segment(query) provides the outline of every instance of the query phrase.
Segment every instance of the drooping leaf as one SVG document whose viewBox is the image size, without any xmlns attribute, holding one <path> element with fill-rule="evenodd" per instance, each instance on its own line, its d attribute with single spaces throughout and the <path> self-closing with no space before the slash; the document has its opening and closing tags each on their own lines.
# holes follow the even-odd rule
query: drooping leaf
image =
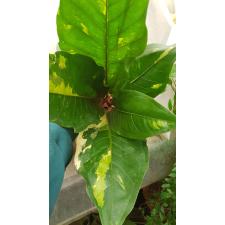
<svg viewBox="0 0 225 225">
<path fill-rule="evenodd" d="M 164 91 L 169 81 L 169 77 L 170 73 L 175 61 L 176 55 L 176 50 L 175 46 L 168 46 L 156 44 L 150 44 L 146 49 L 144 53 L 129 64 L 124 63 L 124 68 L 120 67 L 121 74 L 118 77 L 117 86 L 122 86 L 127 89 L 137 90 L 138 91 L 146 94 L 152 97 L 155 97 Z"/>
<path fill-rule="evenodd" d="M 104 67 L 106 71 L 106 84 L 112 86 L 117 74 L 118 66 L 124 59 L 138 56 L 144 51 L 147 41 L 147 29 L 145 23 L 146 14 L 147 10 L 148 0 L 140 0 L 142 1 L 133 0 L 60 0 L 60 5 L 57 17 L 57 27 L 59 39 L 59 45 L 62 50 L 73 53 L 77 53 L 88 56 L 94 59 L 97 64 Z"/>
<path fill-rule="evenodd" d="M 132 90 L 125 90 L 118 93 L 118 96 L 113 99 L 113 103 L 115 107 L 113 111 L 109 115 L 109 120 L 111 129 L 118 134 L 125 137 L 134 139 L 138 139 L 142 140 L 148 137 L 160 134 L 161 133 L 166 132 L 175 127 L 175 115 L 170 112 L 165 108 L 154 100 L 154 99 L 143 93 Z"/>
<path fill-rule="evenodd" d="M 100 123 L 96 125 L 95 124 L 89 125 L 87 129 L 79 134 L 76 144 L 75 164 L 79 172 L 86 179 L 88 193 L 90 198 L 97 207 L 100 215 L 101 221 L 103 225 L 122 225 L 127 216 L 133 207 L 145 173 L 148 167 L 148 151 L 145 142 L 127 139 L 118 135 L 109 128 L 106 115 L 104 115 L 101 119 Z"/>
<path fill-rule="evenodd" d="M 50 121 L 55 122 L 62 126 L 67 127 L 72 127 L 78 132 L 82 130 L 89 124 L 98 121 L 102 112 L 95 101 L 97 101 L 93 98 L 97 96 L 98 85 L 102 83 L 103 73 L 103 69 L 95 64 L 93 60 L 85 56 L 77 55 L 71 55 L 67 53 L 63 52 L 58 52 L 55 54 L 50 55 L 49 70 L 49 93 L 50 91 L 49 100 L 49 107 Z"/>
</svg>

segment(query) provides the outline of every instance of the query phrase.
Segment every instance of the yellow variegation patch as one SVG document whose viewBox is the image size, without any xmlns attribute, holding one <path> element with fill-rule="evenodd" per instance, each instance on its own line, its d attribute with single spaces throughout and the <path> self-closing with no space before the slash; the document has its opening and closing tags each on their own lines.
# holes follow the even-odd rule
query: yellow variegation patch
<svg viewBox="0 0 225 225">
<path fill-rule="evenodd" d="M 81 25 L 82 29 L 83 32 L 88 35 L 89 31 L 88 33 L 88 29 L 83 23 L 79 24 Z"/>
<path fill-rule="evenodd" d="M 97 0 L 97 2 L 101 11 L 103 15 L 106 15 L 106 0 Z"/>
<path fill-rule="evenodd" d="M 70 30 L 72 27 L 73 26 L 69 24 L 65 24 L 63 25 L 65 29 L 66 30 Z"/>
<path fill-rule="evenodd" d="M 106 174 L 109 169 L 111 161 L 111 149 L 109 148 L 106 154 L 104 154 L 100 160 L 95 173 L 97 177 L 96 181 L 92 187 L 93 191 L 93 194 L 96 200 L 99 207 L 103 207 L 104 203 L 104 192 L 106 188 Z M 85 138 L 85 132 L 86 132 L 90 129 L 95 129 L 95 130 L 90 136 L 91 140 L 92 139 L 96 138 L 99 129 L 102 128 L 107 125 L 107 121 L 106 114 L 105 114 L 100 118 L 100 122 L 97 124 L 91 124 L 83 131 L 78 135 L 76 142 L 76 149 L 75 160 L 74 160 L 77 170 L 79 170 L 81 165 L 80 154 L 84 154 L 86 150 L 93 148 L 91 144 L 86 146 L 87 140 L 87 138 Z M 121 184 L 121 180 L 119 180 Z"/>
<path fill-rule="evenodd" d="M 154 64 L 156 64 L 161 60 L 168 55 L 171 50 L 175 48 L 174 47 L 170 47 L 168 48 L 160 54 L 159 58 L 155 60 L 157 61 L 154 62 Z"/>
<path fill-rule="evenodd" d="M 157 89 L 161 87 L 162 85 L 160 82 L 159 84 L 155 84 L 150 87 L 153 89 Z"/>
<path fill-rule="evenodd" d="M 71 49 L 67 51 L 69 52 L 68 53 L 72 54 L 76 54 L 77 52 L 75 50 Z"/>
<path fill-rule="evenodd" d="M 119 184 L 124 191 L 126 189 L 124 183 L 124 182 L 120 175 L 117 175 L 118 180 Z"/>
<path fill-rule="evenodd" d="M 80 153 L 81 153 L 83 148 L 85 145 L 87 141 L 88 140 L 84 138 L 83 135 L 84 131 L 82 132 L 80 132 L 76 140 L 76 151 L 74 160 L 75 166 L 77 169 L 78 170 L 79 170 L 81 162 L 79 158 Z"/>
<path fill-rule="evenodd" d="M 69 96 L 78 96 L 78 94 L 74 93 L 73 92 L 72 86 L 71 88 L 69 85 L 70 84 L 65 85 L 64 80 L 55 73 L 57 72 L 53 72 L 49 81 L 49 92 L 55 94 L 59 94 Z"/>
<path fill-rule="evenodd" d="M 80 154 L 87 150 L 91 148 L 91 145 L 85 147 L 87 140 L 88 139 L 84 138 L 84 133 L 90 129 L 93 128 L 95 128 L 95 131 L 91 134 L 91 138 L 94 139 L 97 135 L 99 127 L 100 128 L 104 127 L 107 123 L 106 113 L 100 118 L 100 122 L 97 124 L 90 124 L 84 131 L 80 132 L 76 140 L 76 151 L 74 160 L 75 166 L 77 169 L 78 171 L 81 165 L 81 162 L 79 158 Z"/>
<path fill-rule="evenodd" d="M 168 127 L 168 123 L 166 121 L 158 120 L 154 120 L 152 121 L 151 122 L 151 126 L 155 129 L 161 130 L 160 129 Z"/>
<path fill-rule="evenodd" d="M 66 67 L 66 58 L 64 56 L 60 55 L 59 56 L 59 68 L 61 69 L 65 69 Z"/>
<path fill-rule="evenodd" d="M 92 145 L 89 145 L 85 147 L 82 151 L 84 154 L 85 152 L 85 151 L 92 148 Z"/>
<path fill-rule="evenodd" d="M 107 153 L 108 154 L 103 155 L 100 161 L 95 174 L 96 174 L 97 178 L 95 183 L 92 188 L 93 188 L 93 193 L 99 207 L 103 207 L 104 205 L 104 198 L 106 186 L 106 176 L 107 172 L 109 169 L 111 162 L 111 149 L 109 149 Z"/>
<path fill-rule="evenodd" d="M 118 38 L 118 45 L 121 47 L 126 44 L 126 42 L 124 38 L 123 37 L 119 37 L 121 38 Z"/>
</svg>

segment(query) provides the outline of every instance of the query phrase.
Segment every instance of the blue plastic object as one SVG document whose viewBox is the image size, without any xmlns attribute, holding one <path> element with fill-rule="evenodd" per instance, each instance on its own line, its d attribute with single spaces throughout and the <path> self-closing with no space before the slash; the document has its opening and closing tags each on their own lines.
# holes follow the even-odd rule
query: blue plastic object
<svg viewBox="0 0 225 225">
<path fill-rule="evenodd" d="M 49 123 L 49 214 L 50 216 L 52 212 L 58 196 L 60 191 L 64 176 L 65 169 L 67 165 L 70 161 L 72 156 L 73 150 L 72 143 L 74 136 L 73 131 L 68 129 L 63 128 L 58 125 L 54 123 Z"/>
</svg>

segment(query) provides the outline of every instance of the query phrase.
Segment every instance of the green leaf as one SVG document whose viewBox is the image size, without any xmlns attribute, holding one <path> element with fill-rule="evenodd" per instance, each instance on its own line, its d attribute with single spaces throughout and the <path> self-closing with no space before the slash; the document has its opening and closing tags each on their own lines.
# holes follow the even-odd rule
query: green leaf
<svg viewBox="0 0 225 225">
<path fill-rule="evenodd" d="M 62 50 L 73 53 L 77 53 L 88 56 L 94 59 L 97 64 L 104 67 L 106 71 L 106 84 L 112 87 L 117 75 L 119 65 L 124 59 L 136 57 L 144 51 L 147 41 L 147 29 L 145 23 L 147 8 L 148 4 L 148 0 L 134 1 L 136 0 L 60 0 L 60 5 L 57 17 L 57 28 L 59 39 L 59 45 Z"/>
<path fill-rule="evenodd" d="M 96 97 L 97 93 L 95 92 L 102 89 L 103 85 L 104 71 L 102 67 L 97 66 L 93 60 L 88 57 L 76 54 L 75 55 L 60 51 L 50 55 L 49 60 L 50 89 L 50 93 L 56 93 L 58 94 L 63 91 L 59 89 L 66 91 L 69 95 L 87 97 Z"/>
<path fill-rule="evenodd" d="M 99 123 L 89 125 L 87 129 L 80 133 L 76 142 L 76 147 L 75 164 L 78 171 L 86 180 L 88 193 L 90 198 L 97 207 L 100 215 L 101 221 L 103 225 L 122 225 L 134 205 L 145 173 L 149 165 L 148 158 L 148 152 L 145 141 L 130 140 L 120 136 L 110 130 L 106 115 L 104 115 Z"/>
<path fill-rule="evenodd" d="M 171 79 L 175 79 L 176 77 L 176 61 L 173 65 L 171 72 L 169 76 Z"/>
<path fill-rule="evenodd" d="M 86 128 L 89 124 L 94 123 L 98 121 L 102 113 L 101 109 L 97 107 L 99 106 L 92 100 L 90 99 L 81 98 L 78 96 L 71 96 L 60 94 L 51 94 L 50 92 L 49 99 L 49 120 L 58 124 L 64 127 L 70 128 L 74 128 L 76 132 L 79 132 Z"/>
<path fill-rule="evenodd" d="M 125 64 L 123 69 L 120 70 L 126 75 L 122 76 L 122 73 L 117 82 L 117 86 L 121 86 L 123 83 L 123 87 L 127 89 L 137 90 L 138 91 L 146 94 L 152 97 L 155 97 L 164 91 L 169 81 L 169 77 L 170 73 L 175 61 L 176 57 L 176 50 L 175 46 L 168 46 L 156 44 L 152 44 L 148 46 L 143 54 L 129 64 L 127 65 Z"/>
<path fill-rule="evenodd" d="M 122 136 L 129 138 L 142 140 L 150 136 L 157 135 L 161 133 L 166 132 L 175 127 L 175 115 L 170 112 L 165 108 L 155 101 L 154 99 L 143 93 L 131 90 L 125 90 L 120 92 L 119 92 L 118 96 L 113 99 L 113 103 L 115 107 L 113 111 L 109 114 L 110 128 L 117 133 Z"/>
<path fill-rule="evenodd" d="M 173 108 L 173 104 L 172 99 L 169 99 L 168 103 L 168 107 L 171 112 Z"/>
<path fill-rule="evenodd" d="M 103 73 L 103 69 L 95 64 L 93 60 L 85 56 L 77 55 L 71 55 L 67 53 L 63 52 L 58 52 L 55 54 L 50 55 L 49 80 L 49 107 L 50 121 L 55 122 L 62 126 L 67 127 L 72 127 L 78 132 L 84 129 L 89 124 L 98 121 L 102 112 L 94 98 L 96 95 L 96 90 L 98 90 L 98 85 L 102 83 Z"/>
</svg>

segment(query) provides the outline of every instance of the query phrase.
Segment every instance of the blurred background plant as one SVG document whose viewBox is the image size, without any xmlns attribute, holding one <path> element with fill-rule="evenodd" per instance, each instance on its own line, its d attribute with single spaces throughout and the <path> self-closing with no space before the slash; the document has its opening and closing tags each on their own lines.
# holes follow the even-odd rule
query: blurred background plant
<svg viewBox="0 0 225 225">
<path fill-rule="evenodd" d="M 176 223 L 176 165 L 174 165 L 174 167 L 172 171 L 168 177 L 163 181 L 160 188 L 161 190 L 158 192 L 153 193 L 152 197 L 147 201 L 147 203 L 150 207 L 151 211 L 150 210 L 150 215 L 146 217 L 146 225 L 175 225 Z"/>
<path fill-rule="evenodd" d="M 168 107 L 170 111 L 172 111 L 175 115 L 176 113 L 176 62 L 173 66 L 172 70 L 170 74 L 170 78 L 168 79 L 170 79 L 169 83 L 173 92 L 173 96 L 170 100 L 169 98 L 168 104 Z"/>
</svg>

